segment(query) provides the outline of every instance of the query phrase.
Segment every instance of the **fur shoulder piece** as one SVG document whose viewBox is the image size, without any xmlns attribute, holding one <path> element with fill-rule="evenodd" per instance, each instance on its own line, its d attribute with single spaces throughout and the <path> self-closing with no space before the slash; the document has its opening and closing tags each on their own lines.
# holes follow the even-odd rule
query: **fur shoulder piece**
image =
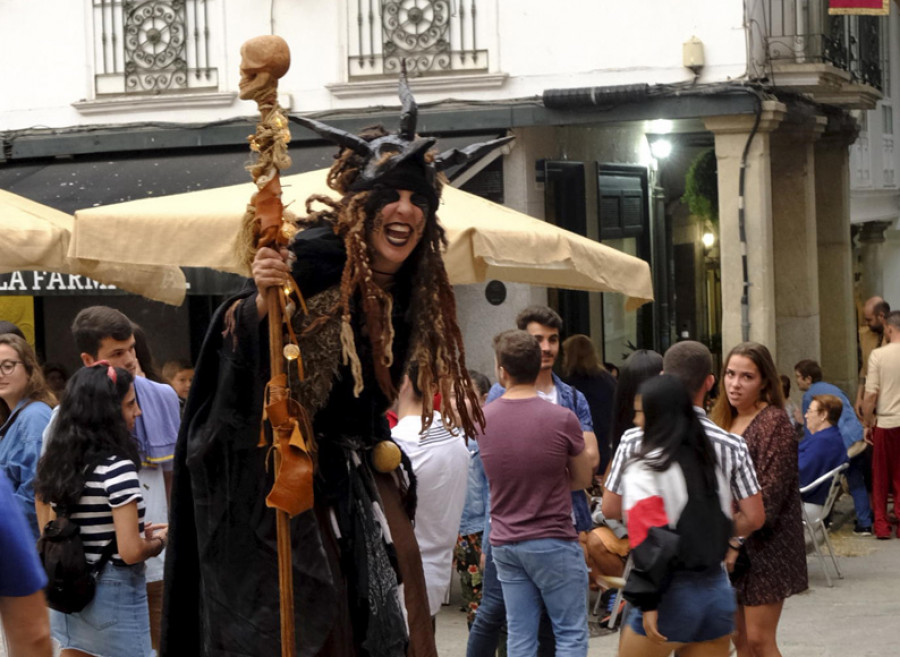
<svg viewBox="0 0 900 657">
<path fill-rule="evenodd" d="M 305 376 L 304 380 L 300 381 L 297 372 L 297 361 L 291 362 L 291 391 L 293 396 L 307 411 L 311 418 L 325 405 L 330 395 L 333 383 L 340 366 L 342 352 L 340 339 L 341 323 L 336 311 L 340 298 L 340 286 L 334 286 L 306 299 L 308 314 L 297 313 L 292 319 L 293 327 L 298 339 Z"/>
</svg>

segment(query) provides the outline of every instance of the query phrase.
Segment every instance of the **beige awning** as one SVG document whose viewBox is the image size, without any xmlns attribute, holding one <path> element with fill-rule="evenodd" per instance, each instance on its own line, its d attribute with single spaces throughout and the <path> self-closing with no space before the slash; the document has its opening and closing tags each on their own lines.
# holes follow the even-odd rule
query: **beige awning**
<svg viewBox="0 0 900 657">
<path fill-rule="evenodd" d="M 569 289 L 621 293 L 630 297 L 630 308 L 653 299 L 650 269 L 646 262 L 589 239 L 463 191 L 447 187 L 438 214 L 450 241 L 445 257 L 450 281 L 457 285 L 494 279 Z M 69 253 L 73 258 L 153 265 L 176 264 L 182 266 L 207 267 L 223 271 L 247 274 L 236 261 L 232 246 L 245 208 L 255 189 L 252 183 L 140 200 L 76 211 L 75 230 Z M 324 169 L 282 178 L 283 200 L 296 214 L 305 215 L 305 199 L 312 193 L 328 194 Z"/>
<path fill-rule="evenodd" d="M 46 271 L 85 276 L 102 283 L 153 299 L 176 305 L 182 302 L 185 294 L 186 282 L 183 272 L 176 266 L 143 264 L 127 265 L 105 257 L 75 260 L 68 255 L 73 226 L 71 215 L 0 189 L 0 229 L 4 238 L 0 241 L 0 274 L 19 270 Z"/>
</svg>

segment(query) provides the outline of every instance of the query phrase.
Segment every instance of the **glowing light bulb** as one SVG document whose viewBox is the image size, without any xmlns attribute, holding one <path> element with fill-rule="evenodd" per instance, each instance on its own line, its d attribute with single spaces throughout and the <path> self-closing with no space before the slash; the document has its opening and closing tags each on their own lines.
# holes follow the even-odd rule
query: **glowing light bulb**
<svg viewBox="0 0 900 657">
<path fill-rule="evenodd" d="M 666 139 L 657 139 L 651 143 L 650 148 L 651 148 L 651 152 L 656 159 L 665 159 L 672 153 L 672 142 Z"/>
<path fill-rule="evenodd" d="M 288 344 L 283 347 L 283 357 L 289 361 L 293 361 L 300 357 L 300 350 L 298 346 L 294 344 Z"/>
<path fill-rule="evenodd" d="M 714 245 L 715 241 L 715 235 L 711 232 L 707 231 L 702 235 L 701 240 L 705 248 L 709 249 Z"/>
</svg>

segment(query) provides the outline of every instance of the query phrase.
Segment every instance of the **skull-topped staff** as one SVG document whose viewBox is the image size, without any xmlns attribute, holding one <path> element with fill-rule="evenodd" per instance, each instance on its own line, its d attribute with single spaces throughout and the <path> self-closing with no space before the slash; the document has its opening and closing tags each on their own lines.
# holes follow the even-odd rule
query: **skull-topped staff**
<svg viewBox="0 0 900 657">
<path fill-rule="evenodd" d="M 296 651 L 294 619 L 293 575 L 291 552 L 290 518 L 313 507 L 313 465 L 307 441 L 311 434 L 309 423 L 301 406 L 290 399 L 285 362 L 299 359 L 300 355 L 290 322 L 293 295 L 302 304 L 298 289 L 288 286 L 268 288 L 266 301 L 269 332 L 270 380 L 266 387 L 265 416 L 272 429 L 272 450 L 274 454 L 274 484 L 266 499 L 266 505 L 275 509 L 278 553 L 282 657 L 293 657 Z M 252 152 L 259 153 L 256 161 L 248 167 L 257 188 L 246 210 L 242 231 L 236 246 L 243 262 L 249 267 L 257 250 L 262 247 L 277 249 L 287 246 L 296 229 L 292 222 L 285 220 L 281 197 L 280 172 L 292 164 L 286 148 L 290 138 L 287 119 L 277 100 L 277 80 L 286 73 L 290 64 L 290 54 L 287 42 L 273 35 L 253 38 L 242 45 L 240 98 L 257 102 L 261 114 L 256 133 L 248 138 Z M 263 433 L 259 447 L 269 447 Z M 287 345 L 283 344 L 286 330 L 290 339 Z"/>
</svg>

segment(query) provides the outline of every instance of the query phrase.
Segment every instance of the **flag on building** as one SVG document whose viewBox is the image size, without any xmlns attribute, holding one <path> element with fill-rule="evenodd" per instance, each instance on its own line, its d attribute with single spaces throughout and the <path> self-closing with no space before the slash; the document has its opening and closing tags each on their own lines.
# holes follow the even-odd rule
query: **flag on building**
<svg viewBox="0 0 900 657">
<path fill-rule="evenodd" d="M 829 0 L 829 15 L 846 15 L 850 14 L 863 15 L 888 15 L 890 12 L 890 0 Z"/>
</svg>

